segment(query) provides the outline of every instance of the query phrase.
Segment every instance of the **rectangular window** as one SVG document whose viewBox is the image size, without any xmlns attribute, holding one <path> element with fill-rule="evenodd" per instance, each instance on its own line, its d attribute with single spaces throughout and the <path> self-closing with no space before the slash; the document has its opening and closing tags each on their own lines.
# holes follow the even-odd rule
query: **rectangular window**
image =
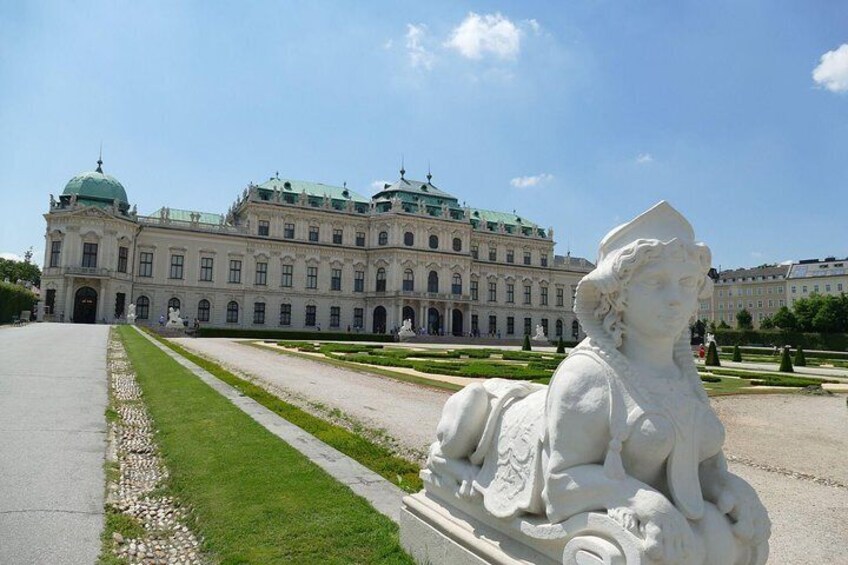
<svg viewBox="0 0 848 565">
<path fill-rule="evenodd" d="M 819 291 L 819 286 L 817 283 L 815 286 L 814 284 L 813 291 L 816 293 L 820 292 Z"/>
<path fill-rule="evenodd" d="M 355 271 L 354 288 L 354 292 L 364 292 L 365 271 Z"/>
<path fill-rule="evenodd" d="M 171 259 L 169 275 L 170 279 L 183 279 L 184 255 L 175 255 L 171 255 Z"/>
<path fill-rule="evenodd" d="M 264 302 L 255 302 L 254 305 L 254 309 L 253 324 L 265 324 L 265 306 L 266 306 Z"/>
<path fill-rule="evenodd" d="M 779 294 L 783 294 L 783 289 L 784 291 L 783 287 L 778 287 L 777 289 L 777 293 Z"/>
<path fill-rule="evenodd" d="M 763 302 L 762 300 L 758 300 L 757 302 L 757 306 L 758 308 L 762 308 L 763 306 Z"/>
<path fill-rule="evenodd" d="M 55 304 L 56 289 L 47 289 L 46 294 L 45 302 L 46 314 L 52 314 L 54 310 Z"/>
<path fill-rule="evenodd" d="M 210 319 L 210 301 L 203 299 L 198 304 L 198 308 L 197 313 L 198 321 L 203 322 L 208 322 Z"/>
<path fill-rule="evenodd" d="M 364 308 L 354 308 L 353 321 L 353 327 L 359 329 L 364 327 Z"/>
<path fill-rule="evenodd" d="M 294 239 L 295 235 L 295 223 L 284 223 L 284 233 L 283 235 L 285 239 Z"/>
<path fill-rule="evenodd" d="M 497 315 L 489 315 L 488 320 L 488 329 L 489 335 L 494 336 L 498 333 L 497 325 Z"/>
<path fill-rule="evenodd" d="M 340 325 L 340 307 L 336 306 L 332 306 L 330 309 L 330 327 L 334 328 L 338 328 Z"/>
<path fill-rule="evenodd" d="M 139 252 L 139 277 L 152 277 L 153 271 L 153 252 Z"/>
<path fill-rule="evenodd" d="M 547 306 L 548 304 L 548 287 L 541 287 L 540 304 L 542 306 Z"/>
<path fill-rule="evenodd" d="M 497 251 L 495 247 L 491 246 L 489 248 L 489 252 L 488 257 L 489 255 L 489 261 L 493 262 L 497 260 Z"/>
<path fill-rule="evenodd" d="M 60 241 L 52 241 L 51 244 L 51 248 L 49 266 L 52 267 L 58 267 L 60 263 L 60 258 L 62 242 Z M 121 272 L 126 272 L 125 270 Z"/>
<path fill-rule="evenodd" d="M 291 304 L 281 304 L 280 309 L 280 316 L 279 325 L 284 326 L 291 326 Z"/>
<path fill-rule="evenodd" d="M 477 280 L 471 280 L 470 285 L 471 300 L 477 301 L 478 299 L 478 284 L 479 284 Z"/>
<path fill-rule="evenodd" d="M 229 260 L 229 270 L 228 283 L 241 283 L 241 272 L 242 260 Z"/>
<path fill-rule="evenodd" d="M 120 273 L 127 273 L 128 263 L 128 247 L 120 246 L 118 250 L 118 260 L 117 271 Z"/>
<path fill-rule="evenodd" d="M 497 285 L 496 281 L 490 281 L 488 284 L 488 302 L 495 302 L 497 299 Z"/>
<path fill-rule="evenodd" d="M 282 270 L 281 287 L 292 287 L 293 277 L 293 265 L 284 264 L 282 266 Z"/>
<path fill-rule="evenodd" d="M 471 246 L 471 254 L 472 258 L 477 259 L 478 259 L 479 252 L 479 248 L 476 244 Z"/>
<path fill-rule="evenodd" d="M 472 314 L 471 319 L 471 329 L 472 335 L 479 335 L 479 319 L 477 314 Z"/>
<path fill-rule="evenodd" d="M 514 250 L 509 249 L 508 251 L 507 249 L 506 259 L 507 263 L 514 263 Z"/>
<path fill-rule="evenodd" d="M 258 236 L 268 236 L 270 231 L 270 225 L 269 221 L 265 220 L 258 220 Z"/>
<path fill-rule="evenodd" d="M 512 315 L 507 318 L 506 335 L 514 335 L 515 331 L 515 319 Z"/>
<path fill-rule="evenodd" d="M 532 286 L 528 284 L 524 286 L 524 305 L 528 305 L 532 303 Z"/>
<path fill-rule="evenodd" d="M 97 254 L 98 244 L 94 243 L 84 243 L 83 248 L 82 267 L 93 268 L 97 268 Z"/>
<path fill-rule="evenodd" d="M 548 259 L 547 255 L 542 255 L 540 259 L 541 266 L 543 267 L 547 267 L 548 265 Z"/>
<path fill-rule="evenodd" d="M 831 286 L 830 284 L 826 284 L 825 286 L 825 290 L 826 292 L 830 292 L 831 290 Z"/>
<path fill-rule="evenodd" d="M 257 262 L 256 265 L 255 280 L 255 284 L 263 286 L 267 284 L 268 262 Z"/>
<path fill-rule="evenodd" d="M 507 283 L 506 288 L 506 302 L 510 304 L 514 304 L 514 284 L 512 283 Z"/>
<path fill-rule="evenodd" d="M 317 289 L 317 284 L 318 274 L 317 276 L 318 268 L 316 267 L 307 267 L 307 275 L 306 288 L 311 289 Z"/>
<path fill-rule="evenodd" d="M 341 291 L 341 285 L 342 269 L 332 269 L 331 276 L 331 291 Z"/>
<path fill-rule="evenodd" d="M 562 288 L 557 288 L 556 291 L 556 304 L 559 308 L 564 306 L 564 289 Z"/>
<path fill-rule="evenodd" d="M 523 259 L 523 264 L 526 265 L 531 265 L 531 253 L 529 252 L 524 252 Z"/>
<path fill-rule="evenodd" d="M 524 317 L 524 335 L 532 335 L 532 318 L 528 317 Z"/>
<path fill-rule="evenodd" d="M 305 322 L 305 326 L 312 327 L 316 325 L 316 305 L 307 305 L 306 307 Z"/>
<path fill-rule="evenodd" d="M 318 242 L 319 240 L 319 227 L 317 226 L 310 226 L 309 229 L 308 239 L 312 242 Z"/>
<path fill-rule="evenodd" d="M 356 232 L 356 237 L 355 242 L 356 246 L 360 247 L 364 247 L 365 245 L 365 239 L 366 237 L 364 232 Z"/>
<path fill-rule="evenodd" d="M 837 290 L 838 292 L 842 292 L 843 290 L 843 283 L 838 283 L 837 286 Z"/>
<path fill-rule="evenodd" d="M 213 281 L 213 270 L 214 258 L 204 257 L 200 259 L 200 281 Z"/>
<path fill-rule="evenodd" d="M 341 229 L 333 229 L 333 231 L 332 240 L 333 244 L 342 244 L 343 240 L 343 233 Z"/>
</svg>

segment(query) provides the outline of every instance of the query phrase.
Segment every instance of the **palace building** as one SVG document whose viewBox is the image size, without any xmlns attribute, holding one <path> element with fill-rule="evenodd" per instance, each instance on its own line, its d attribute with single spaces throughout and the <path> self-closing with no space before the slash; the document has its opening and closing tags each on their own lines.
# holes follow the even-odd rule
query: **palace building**
<svg viewBox="0 0 848 565">
<path fill-rule="evenodd" d="M 154 324 L 172 308 L 179 308 L 184 319 L 198 319 L 203 326 L 280 329 L 391 332 L 406 319 L 429 333 L 515 337 L 532 334 L 537 323 L 545 327 L 548 337 L 583 338 L 571 306 L 576 284 L 594 265 L 583 259 L 554 255 L 553 233 L 522 216 L 460 205 L 456 197 L 435 186 L 429 173 L 426 181 L 409 180 L 402 167 L 399 179 L 368 198 L 348 188 L 274 177 L 259 185 L 249 184 L 224 215 L 163 207 L 146 217 L 137 213 L 120 181 L 104 173 L 100 159 L 96 170 L 72 177 L 59 198 L 50 197 L 42 289 L 47 320 L 83 323 L 122 321 L 131 302 L 136 305 L 137 324 Z"/>
</svg>

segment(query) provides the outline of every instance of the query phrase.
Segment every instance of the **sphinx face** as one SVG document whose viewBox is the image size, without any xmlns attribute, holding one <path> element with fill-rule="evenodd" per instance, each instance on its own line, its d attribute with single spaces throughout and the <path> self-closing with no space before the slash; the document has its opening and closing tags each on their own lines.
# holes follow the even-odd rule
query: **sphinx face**
<svg viewBox="0 0 848 565">
<path fill-rule="evenodd" d="M 645 338 L 664 339 L 677 337 L 688 325 L 690 319 L 697 307 L 700 281 L 703 277 L 698 266 L 691 261 L 684 259 L 660 258 L 641 267 L 632 275 L 624 293 L 625 305 L 623 317 L 627 333 L 635 332 Z"/>
</svg>

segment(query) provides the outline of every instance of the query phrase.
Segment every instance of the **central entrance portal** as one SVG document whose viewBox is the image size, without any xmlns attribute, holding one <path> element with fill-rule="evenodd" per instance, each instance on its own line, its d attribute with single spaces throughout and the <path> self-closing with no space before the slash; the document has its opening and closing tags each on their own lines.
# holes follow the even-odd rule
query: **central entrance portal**
<svg viewBox="0 0 848 565">
<path fill-rule="evenodd" d="M 73 319 L 74 323 L 85 323 L 92 324 L 96 322 L 97 298 L 97 293 L 92 287 L 81 287 L 75 294 L 74 310 Z"/>
<path fill-rule="evenodd" d="M 381 333 L 385 333 L 386 329 L 386 310 L 383 306 L 379 306 L 374 309 L 373 313 L 372 332 L 376 334 Z"/>
<path fill-rule="evenodd" d="M 453 309 L 452 314 L 452 334 L 455 336 L 463 336 L 463 315 L 461 310 L 457 309 Z"/>
<path fill-rule="evenodd" d="M 439 313 L 438 309 L 432 307 L 428 309 L 428 313 L 427 330 L 430 335 L 439 335 L 441 332 L 441 317 Z"/>
<path fill-rule="evenodd" d="M 408 319 L 411 320 L 411 324 L 413 329 L 417 328 L 416 323 L 415 309 L 409 306 L 404 306 L 402 312 L 402 322 Z"/>
</svg>

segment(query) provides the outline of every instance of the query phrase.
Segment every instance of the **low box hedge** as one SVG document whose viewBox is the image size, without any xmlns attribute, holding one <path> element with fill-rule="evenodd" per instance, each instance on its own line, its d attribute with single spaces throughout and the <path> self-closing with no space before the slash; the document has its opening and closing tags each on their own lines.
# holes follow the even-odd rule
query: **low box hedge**
<svg viewBox="0 0 848 565">
<path fill-rule="evenodd" d="M 38 298 L 34 293 L 20 285 L 8 283 L 0 281 L 0 323 L 10 323 L 15 318 L 21 315 L 22 311 L 34 311 Z"/>
<path fill-rule="evenodd" d="M 217 337 L 230 338 L 263 339 L 292 340 L 327 341 L 361 341 L 394 342 L 394 336 L 385 334 L 358 333 L 314 331 L 261 330 L 230 328 L 201 327 L 196 334 L 200 337 L 219 338 Z"/>
<path fill-rule="evenodd" d="M 848 334 L 836 333 L 813 333 L 791 332 L 779 330 L 752 330 L 718 329 L 715 334 L 717 342 L 724 346 L 741 345 L 739 346 L 754 345 L 767 346 L 771 345 L 797 347 L 803 347 L 809 358 L 811 349 L 839 352 L 844 352 L 848 351 Z M 832 354 L 822 354 L 826 357 L 837 358 L 848 358 L 848 352 L 837 356 Z"/>
</svg>

